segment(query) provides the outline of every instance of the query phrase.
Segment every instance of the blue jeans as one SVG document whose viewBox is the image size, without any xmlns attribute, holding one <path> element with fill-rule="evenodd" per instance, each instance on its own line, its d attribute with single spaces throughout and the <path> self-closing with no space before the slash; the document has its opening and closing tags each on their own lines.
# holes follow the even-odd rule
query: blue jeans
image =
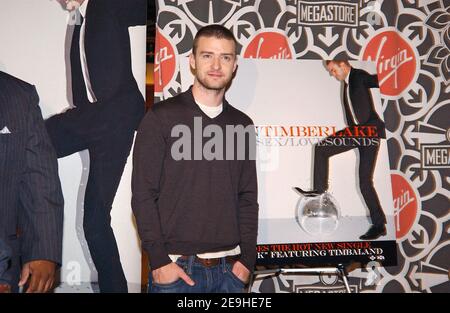
<svg viewBox="0 0 450 313">
<path fill-rule="evenodd" d="M 244 290 L 245 284 L 237 277 L 232 273 L 232 264 L 226 262 L 225 258 L 221 258 L 220 263 L 215 266 L 207 267 L 202 264 L 195 262 L 195 255 L 186 260 L 182 260 L 178 259 L 176 263 L 180 266 L 195 283 L 195 286 L 190 286 L 181 279 L 169 284 L 160 284 L 153 282 L 151 273 L 150 271 L 148 290 L 149 293 L 242 293 Z"/>
</svg>

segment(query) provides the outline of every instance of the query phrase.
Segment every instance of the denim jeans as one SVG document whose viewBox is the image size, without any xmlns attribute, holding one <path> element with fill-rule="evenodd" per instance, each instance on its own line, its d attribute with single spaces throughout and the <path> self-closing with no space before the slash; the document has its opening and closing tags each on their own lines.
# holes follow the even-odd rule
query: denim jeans
<svg viewBox="0 0 450 313">
<path fill-rule="evenodd" d="M 221 258 L 220 263 L 215 266 L 207 267 L 202 264 L 195 262 L 195 256 L 191 256 L 189 259 L 185 260 L 178 259 L 176 263 L 180 266 L 195 283 L 195 285 L 191 286 L 187 284 L 181 279 L 169 284 L 160 284 L 153 282 L 151 273 L 150 271 L 148 290 L 149 293 L 240 293 L 244 291 L 245 284 L 236 276 L 232 272 L 232 264 L 226 262 L 225 258 Z"/>
</svg>

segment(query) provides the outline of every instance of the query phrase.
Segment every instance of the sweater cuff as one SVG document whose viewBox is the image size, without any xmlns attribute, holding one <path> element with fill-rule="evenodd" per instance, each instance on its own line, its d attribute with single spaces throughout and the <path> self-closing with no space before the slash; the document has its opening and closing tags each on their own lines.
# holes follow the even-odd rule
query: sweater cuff
<svg viewBox="0 0 450 313">
<path fill-rule="evenodd" d="M 155 244 L 146 247 L 143 249 L 147 252 L 151 269 L 152 271 L 155 270 L 172 262 L 168 255 L 168 254 L 163 244 Z"/>
</svg>

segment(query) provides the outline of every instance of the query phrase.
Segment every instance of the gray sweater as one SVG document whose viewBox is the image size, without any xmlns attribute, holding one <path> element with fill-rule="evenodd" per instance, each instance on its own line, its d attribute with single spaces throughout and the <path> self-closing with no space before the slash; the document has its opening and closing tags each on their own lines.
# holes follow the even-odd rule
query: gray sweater
<svg viewBox="0 0 450 313">
<path fill-rule="evenodd" d="M 133 157 L 132 196 L 132 206 L 143 248 L 148 254 L 152 270 L 156 269 L 170 263 L 169 254 L 190 255 L 228 250 L 240 245 L 241 249 L 241 261 L 249 270 L 253 270 L 256 257 L 256 244 L 258 221 L 257 185 L 256 167 L 254 155 L 255 135 L 252 120 L 246 115 L 233 107 L 224 99 L 222 113 L 211 120 L 195 103 L 191 90 L 154 105 L 144 118 L 138 130 Z M 181 133 L 172 135 L 173 128 L 182 125 L 195 137 L 202 139 L 202 147 L 206 148 L 209 137 L 201 138 L 203 134 L 194 129 L 194 120 L 201 123 L 200 131 L 211 125 L 217 125 L 223 132 L 223 160 L 219 159 L 207 160 L 204 155 L 198 155 L 193 138 L 190 145 L 186 145 L 181 149 L 174 149 L 173 145 L 179 148 Z M 245 158 L 238 159 L 238 140 L 225 136 L 227 125 L 248 127 L 253 130 L 246 137 L 245 146 Z M 171 151 L 190 151 L 191 158 L 178 159 Z M 231 161 L 229 155 L 235 156 Z M 229 142 L 235 142 L 230 147 Z M 229 154 L 232 148 L 234 153 Z"/>
</svg>

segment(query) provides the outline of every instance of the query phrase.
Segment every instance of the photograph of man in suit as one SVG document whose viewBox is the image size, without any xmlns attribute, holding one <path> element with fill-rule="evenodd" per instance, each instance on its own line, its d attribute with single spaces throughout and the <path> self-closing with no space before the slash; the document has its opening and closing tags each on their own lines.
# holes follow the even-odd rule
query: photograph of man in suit
<svg viewBox="0 0 450 313">
<path fill-rule="evenodd" d="M 70 63 L 73 103 L 74 107 L 60 114 L 53 116 L 46 121 L 46 126 L 59 158 L 87 149 L 89 153 L 89 175 L 85 193 L 83 225 L 84 233 L 92 259 L 98 273 L 98 281 L 100 292 L 127 292 L 128 288 L 121 262 L 115 237 L 110 224 L 111 220 L 110 212 L 134 138 L 134 134 L 144 113 L 145 103 L 132 72 L 129 26 L 146 25 L 147 0 L 73 0 L 64 2 L 69 10 L 76 9 L 77 22 L 74 26 L 70 54 Z"/>
<path fill-rule="evenodd" d="M 18 292 L 20 286 L 25 286 L 24 292 L 47 292 L 53 288 L 56 268 L 61 264 L 62 252 L 62 236 L 64 203 L 58 173 L 57 158 L 46 130 L 39 106 L 39 98 L 34 86 L 0 71 L 0 217 L 0 290 Z"/>
<path fill-rule="evenodd" d="M 312 191 L 305 191 L 300 188 L 296 187 L 299 192 L 306 196 L 316 196 L 328 190 L 329 159 L 333 156 L 354 149 L 358 149 L 360 158 L 359 165 L 359 182 L 361 193 L 369 210 L 372 224 L 368 231 L 358 238 L 362 240 L 373 240 L 386 235 L 386 218 L 382 208 L 374 186 L 373 179 L 376 162 L 379 149 L 379 144 L 363 145 L 358 145 L 353 141 L 348 141 L 349 144 L 339 146 L 322 144 L 329 138 L 346 135 L 344 129 L 316 144 L 314 148 L 314 186 Z M 371 75 L 363 70 L 352 67 L 347 60 L 326 60 L 326 68 L 331 76 L 335 77 L 339 82 L 344 82 L 344 90 L 343 99 L 345 119 L 349 130 L 357 126 L 361 129 L 369 127 L 376 132 L 375 139 L 372 143 L 382 138 L 386 138 L 385 131 L 385 126 L 383 122 L 376 111 L 371 94 L 370 88 L 379 88 L 377 75 Z"/>
</svg>

